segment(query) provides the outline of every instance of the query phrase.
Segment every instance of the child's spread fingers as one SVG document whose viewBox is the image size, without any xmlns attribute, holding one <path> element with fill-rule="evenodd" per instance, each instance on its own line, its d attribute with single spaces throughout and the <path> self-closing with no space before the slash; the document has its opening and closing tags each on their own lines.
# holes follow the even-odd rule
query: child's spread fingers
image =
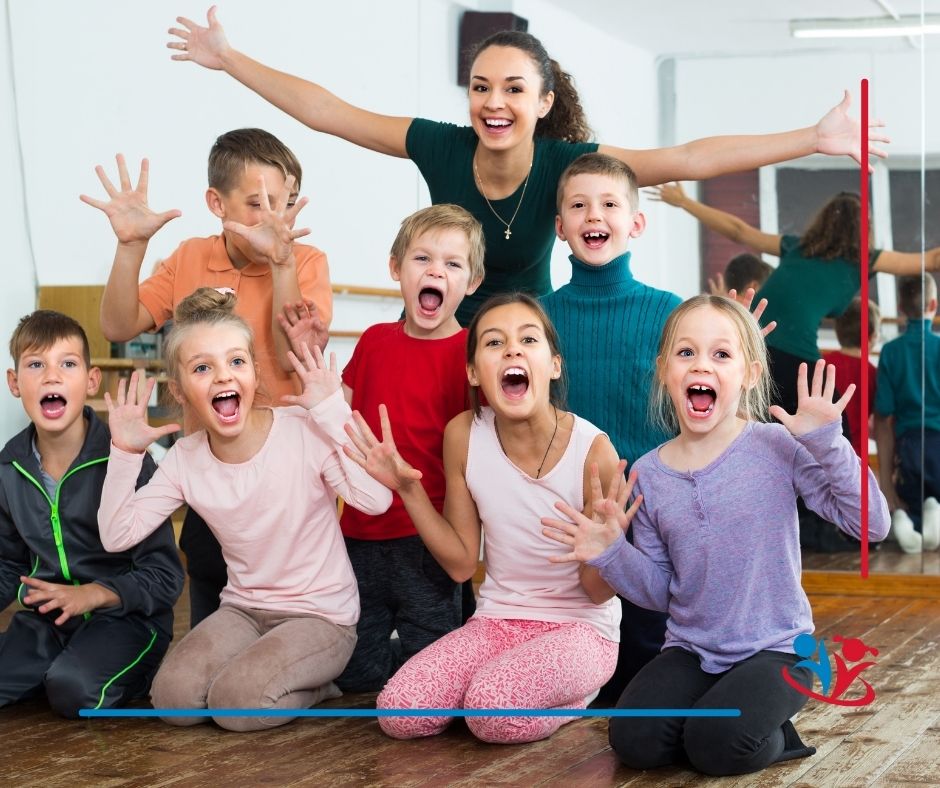
<svg viewBox="0 0 940 788">
<path fill-rule="evenodd" d="M 126 382 L 124 378 L 121 378 L 118 383 L 117 398 L 117 406 L 120 407 L 126 405 Z"/>
<path fill-rule="evenodd" d="M 835 365 L 829 364 L 824 366 L 825 372 L 825 383 L 823 391 L 823 395 L 827 401 L 831 402 L 835 392 L 836 374 Z"/>
<path fill-rule="evenodd" d="M 84 194 L 80 194 L 79 197 L 81 201 L 100 210 L 107 212 L 108 203 L 91 197 Z"/>
<path fill-rule="evenodd" d="M 330 361 L 329 368 L 332 373 L 338 375 L 338 367 L 337 360 L 335 352 L 330 352 Z M 317 345 L 318 352 L 320 350 Z"/>
<path fill-rule="evenodd" d="M 822 396 L 823 386 L 823 382 L 825 371 L 825 362 L 821 359 L 817 361 L 814 367 L 811 388 L 811 396 L 816 397 Z"/>
<path fill-rule="evenodd" d="M 310 228 L 303 228 L 299 229 L 295 229 L 291 231 L 291 239 L 294 240 L 308 235 L 312 232 Z"/>
<path fill-rule="evenodd" d="M 840 412 L 844 410 L 854 394 L 856 388 L 856 384 L 850 383 L 845 392 L 836 403 L 835 403 Z"/>
<path fill-rule="evenodd" d="M 380 443 L 362 415 L 358 410 L 354 410 L 352 414 L 355 424 L 364 440 L 370 445 L 375 445 Z M 381 406 L 380 407 L 380 414 L 381 412 Z"/>
<path fill-rule="evenodd" d="M 140 169 L 136 191 L 145 195 L 147 193 L 149 182 L 149 161 L 146 157 L 141 160 Z"/>
<path fill-rule="evenodd" d="M 102 165 L 96 165 L 95 172 L 106 192 L 113 200 L 119 193 L 107 175 Z"/>
<path fill-rule="evenodd" d="M 761 330 L 761 334 L 765 337 L 773 331 L 777 326 L 777 321 L 772 321 L 764 326 Z"/>
<path fill-rule="evenodd" d="M 808 365 L 804 362 L 799 365 L 798 372 L 797 386 L 798 402 L 806 399 L 809 395 L 808 382 L 807 383 Z"/>
<path fill-rule="evenodd" d="M 365 457 L 361 452 L 357 451 L 352 447 L 347 444 L 343 446 L 344 454 L 352 461 L 364 469 L 366 469 L 366 461 Z M 347 433 L 352 435 L 347 424 Z"/>
<path fill-rule="evenodd" d="M 390 444 L 394 449 L 394 442 L 390 420 L 388 414 L 387 407 L 383 404 L 379 404 L 379 412 L 383 441 Z"/>
<path fill-rule="evenodd" d="M 766 298 L 762 298 L 757 304 L 752 311 L 752 314 L 755 320 L 759 321 L 765 310 L 768 304 L 768 300 Z M 748 292 L 752 292 L 756 296 L 756 292 L 751 287 Z"/>
<path fill-rule="evenodd" d="M 116 157 L 118 168 L 119 179 L 122 192 L 128 192 L 132 191 L 132 185 L 127 168 L 126 161 L 123 154 L 118 153 Z"/>
</svg>

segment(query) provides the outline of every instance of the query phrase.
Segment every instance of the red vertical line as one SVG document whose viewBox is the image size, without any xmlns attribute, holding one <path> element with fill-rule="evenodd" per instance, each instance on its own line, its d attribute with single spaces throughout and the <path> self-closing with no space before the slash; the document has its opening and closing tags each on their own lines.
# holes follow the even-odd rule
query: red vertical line
<svg viewBox="0 0 940 788">
<path fill-rule="evenodd" d="M 869 287 L 869 155 L 868 133 L 869 123 L 868 80 L 863 78 L 861 84 L 860 130 L 861 140 L 860 194 L 861 198 L 860 246 L 861 348 L 860 392 L 861 426 L 860 446 L 862 450 L 860 484 L 861 534 L 861 578 L 867 578 L 869 569 L 868 488 L 869 461 L 868 456 L 868 422 L 869 332 L 868 309 Z M 879 457 L 879 463 L 885 459 Z"/>
</svg>

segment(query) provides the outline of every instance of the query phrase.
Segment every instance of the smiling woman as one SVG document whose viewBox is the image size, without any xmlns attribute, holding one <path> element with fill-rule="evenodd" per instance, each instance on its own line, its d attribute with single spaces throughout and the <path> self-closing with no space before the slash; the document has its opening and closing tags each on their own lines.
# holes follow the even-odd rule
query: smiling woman
<svg viewBox="0 0 940 788">
<path fill-rule="evenodd" d="M 483 225 L 487 240 L 486 278 L 480 289 L 464 300 L 457 317 L 465 325 L 488 295 L 519 290 L 542 296 L 551 290 L 549 271 L 551 249 L 554 242 L 555 192 L 559 175 L 580 154 L 599 150 L 622 160 L 634 169 L 642 186 L 677 179 L 699 179 L 816 153 L 859 155 L 860 129 L 848 116 L 848 96 L 813 126 L 780 134 L 708 138 L 669 148 L 635 150 L 589 142 L 590 133 L 570 75 L 551 59 L 538 39 L 526 33 L 501 32 L 483 42 L 475 53 L 470 70 L 469 127 L 374 113 L 350 105 L 321 86 L 269 68 L 230 47 L 213 7 L 208 12 L 207 27 L 179 16 L 180 27 L 170 29 L 175 60 L 190 60 L 210 69 L 221 69 L 312 129 L 340 137 L 365 148 L 415 161 L 427 183 L 434 203 L 453 202 L 469 210 Z"/>
</svg>

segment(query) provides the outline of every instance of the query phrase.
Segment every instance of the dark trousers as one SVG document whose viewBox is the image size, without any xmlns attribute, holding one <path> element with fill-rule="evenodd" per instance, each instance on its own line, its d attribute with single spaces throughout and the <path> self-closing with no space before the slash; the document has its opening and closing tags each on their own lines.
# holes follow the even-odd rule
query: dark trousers
<svg viewBox="0 0 940 788">
<path fill-rule="evenodd" d="M 816 750 L 803 746 L 789 720 L 804 704 L 808 698 L 789 686 L 781 675 L 782 668 L 792 668 L 800 658 L 795 655 L 772 651 L 762 651 L 719 674 L 704 673 L 697 655 L 680 648 L 669 648 L 644 667 L 629 685 L 618 703 L 618 708 L 739 708 L 742 716 L 734 718 L 641 718 L 611 717 L 609 732 L 611 745 L 623 763 L 635 769 L 647 769 L 674 764 L 690 763 L 697 771 L 716 776 L 742 774 L 758 771 L 775 762 L 812 754 Z M 803 667 L 791 672 L 794 678 L 809 689 L 812 685 L 812 674 Z"/>
<path fill-rule="evenodd" d="M 898 469 L 896 489 L 899 497 L 904 503 L 919 532 L 920 528 L 923 499 L 929 497 L 940 498 L 940 432 L 925 429 L 922 434 L 920 429 L 906 431 L 897 437 L 895 447 Z"/>
<path fill-rule="evenodd" d="M 44 690 L 53 710 L 65 717 L 77 719 L 79 710 L 85 708 L 114 708 L 147 694 L 154 674 L 169 645 L 170 637 L 151 626 L 146 620 L 136 616 L 117 617 L 99 614 L 71 619 L 61 627 L 54 625 L 54 615 L 41 615 L 31 610 L 23 610 L 13 616 L 7 629 L 0 636 L 0 707 L 38 695 Z"/>
<path fill-rule="evenodd" d="M 219 608 L 221 592 L 227 582 L 227 568 L 223 558 L 219 543 L 201 516 L 192 509 L 188 509 L 180 534 L 180 547 L 186 557 L 186 567 L 189 578 L 189 592 L 191 609 L 190 622 L 191 629 Z"/>
<path fill-rule="evenodd" d="M 665 637 L 667 614 L 642 608 L 619 596 L 622 607 L 622 613 L 617 666 L 613 675 L 601 689 L 597 699 L 592 706 L 609 707 L 615 704 L 633 678 L 646 664 L 660 653 Z"/>
<path fill-rule="evenodd" d="M 359 588 L 361 612 L 357 628 L 357 644 L 345 671 L 334 682 L 345 692 L 381 691 L 387 681 L 403 662 L 461 624 L 461 585 L 453 581 L 434 559 L 418 536 L 374 541 L 346 538 L 346 546 Z M 397 629 L 399 643 L 392 643 L 391 635 Z"/>
</svg>

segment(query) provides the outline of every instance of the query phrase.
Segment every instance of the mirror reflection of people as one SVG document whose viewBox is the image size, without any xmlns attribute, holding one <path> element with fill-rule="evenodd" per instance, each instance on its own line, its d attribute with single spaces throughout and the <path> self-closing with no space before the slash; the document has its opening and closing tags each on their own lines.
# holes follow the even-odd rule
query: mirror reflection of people
<svg viewBox="0 0 940 788">
<path fill-rule="evenodd" d="M 860 161 L 860 127 L 848 114 L 849 94 L 815 125 L 779 134 L 711 137 L 668 148 L 637 150 L 589 142 L 591 134 L 572 79 L 531 34 L 507 31 L 495 34 L 478 47 L 472 59 L 468 97 L 470 126 L 464 127 L 417 118 L 388 116 L 352 106 L 319 85 L 268 67 L 231 48 L 213 7 L 208 11 L 206 27 L 180 16 L 169 45 L 175 60 L 190 60 L 207 68 L 222 70 L 310 128 L 387 155 L 413 159 L 429 186 L 432 201 L 454 203 L 470 211 L 483 225 L 487 242 L 486 279 L 457 314 L 465 326 L 481 303 L 494 293 L 524 291 L 540 296 L 550 292 L 550 255 L 554 242 L 555 192 L 559 174 L 580 154 L 597 151 L 620 158 L 636 172 L 641 186 L 677 179 L 700 179 L 818 153 L 848 155 Z M 871 142 L 888 141 L 883 135 L 869 132 Z M 875 146 L 869 147 L 873 155 L 885 155 Z"/>
<path fill-rule="evenodd" d="M 732 290 L 736 292 L 735 299 L 747 308 L 751 304 L 747 296 L 748 290 L 758 291 L 773 271 L 773 267 L 753 254 L 747 253 L 742 253 L 731 259 L 726 266 L 723 272 L 719 272 L 715 277 L 708 279 L 708 287 L 711 295 L 727 295 Z"/>
<path fill-rule="evenodd" d="M 907 327 L 902 335 L 884 344 L 879 359 L 875 405 L 875 436 L 878 450 L 880 483 L 892 513 L 892 534 L 904 552 L 911 553 L 937 549 L 940 544 L 940 428 L 940 337 L 930 329 L 938 307 L 936 280 L 929 275 L 902 278 L 898 284 L 899 311 L 907 317 Z"/>
<path fill-rule="evenodd" d="M 814 364 L 821 356 L 817 342 L 818 329 L 823 318 L 840 316 L 859 289 L 861 205 L 858 194 L 842 192 L 829 199 L 812 220 L 802 236 L 766 233 L 729 213 L 704 204 L 688 196 L 679 183 L 670 183 L 651 189 L 652 197 L 684 210 L 710 229 L 757 252 L 780 256 L 780 263 L 757 294 L 757 298 L 766 298 L 768 303 L 762 322 L 777 321 L 778 327 L 767 339 L 771 375 L 778 392 L 775 402 L 789 412 L 795 409 L 798 400 L 795 382 L 800 363 Z M 921 271 L 921 254 L 869 248 L 869 275 L 880 272 L 910 276 Z M 940 251 L 939 247 L 926 251 L 926 270 L 940 270 Z"/>
</svg>

